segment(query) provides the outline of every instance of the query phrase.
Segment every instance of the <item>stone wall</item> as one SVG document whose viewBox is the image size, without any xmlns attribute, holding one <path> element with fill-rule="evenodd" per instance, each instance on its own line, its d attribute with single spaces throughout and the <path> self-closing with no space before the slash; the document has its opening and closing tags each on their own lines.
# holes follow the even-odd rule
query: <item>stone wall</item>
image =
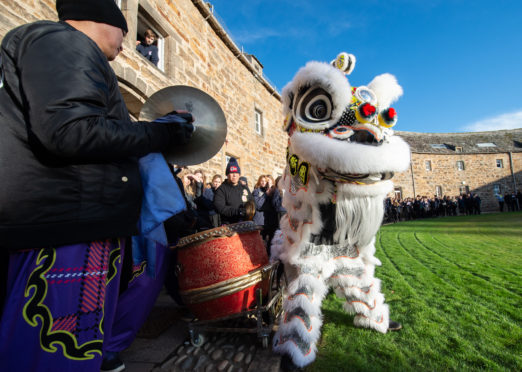
<svg viewBox="0 0 522 372">
<path fill-rule="evenodd" d="M 239 160 L 243 175 L 247 176 L 251 188 L 260 174 L 271 174 L 275 176 L 283 173 L 287 135 L 282 129 L 282 114 L 279 94 L 257 73 L 262 64 L 254 58 L 239 51 L 201 0 L 121 0 L 121 7 L 127 19 L 129 30 L 122 53 L 112 64 L 120 82 L 120 88 L 132 116 L 137 119 L 144 101 L 157 90 L 171 85 L 189 85 L 203 90 L 215 98 L 224 111 L 228 124 L 228 132 L 226 142 L 216 156 L 205 163 L 194 167 L 203 168 L 209 176 L 216 174 L 224 174 L 227 155 L 236 156 Z M 419 195 L 434 196 L 436 186 L 441 186 L 444 195 L 457 196 L 463 184 L 482 197 L 484 210 L 495 210 L 497 205 L 493 193 L 493 186 L 499 184 L 503 193 L 522 188 L 522 150 L 512 143 L 522 144 L 522 130 L 450 134 L 429 134 L 402 132 L 402 136 L 412 146 L 412 167 L 405 172 L 396 174 L 393 181 L 404 197 Z M 0 39 L 15 26 L 41 19 L 56 20 L 55 0 L 5 0 L 0 3 Z M 165 45 L 164 70 L 160 70 L 135 51 L 139 17 L 146 19 L 160 33 Z M 487 153 L 473 153 L 474 144 L 476 142 L 495 142 L 500 146 L 496 149 L 487 149 Z M 261 135 L 254 133 L 255 109 L 263 113 L 263 127 Z M 455 146 L 441 150 L 430 150 L 429 143 L 447 143 L 453 141 Z M 456 167 L 456 160 L 463 160 L 466 168 L 460 172 Z M 425 170 L 425 160 L 431 160 L 432 171 Z M 503 168 L 496 168 L 496 159 L 503 159 Z M 455 153 L 458 146 L 464 153 Z"/>
<path fill-rule="evenodd" d="M 456 154 L 452 155 L 436 154 L 412 153 L 412 164 L 410 170 L 395 175 L 393 179 L 395 187 L 401 187 L 403 198 L 419 195 L 431 197 L 435 195 L 437 185 L 442 187 L 442 195 L 459 196 L 461 186 L 468 186 L 470 192 L 477 194 L 482 198 L 482 209 L 486 211 L 496 211 L 498 206 L 494 193 L 494 185 L 500 185 L 502 194 L 515 191 L 515 181 L 519 191 L 522 187 L 522 152 L 512 153 L 513 161 L 513 176 L 509 153 L 475 154 Z M 464 161 L 464 170 L 458 170 L 456 161 Z M 501 159 L 504 167 L 498 168 L 496 164 L 496 159 Z M 426 169 L 426 161 L 431 161 L 431 170 Z M 414 176 L 414 184 L 412 180 L 412 168 Z"/>
<path fill-rule="evenodd" d="M 120 82 L 120 87 L 130 112 L 134 118 L 138 118 L 140 109 L 147 97 L 161 88 L 173 85 L 188 85 L 201 89 L 214 97 L 224 111 L 228 126 L 226 142 L 216 156 L 205 163 L 192 168 L 203 168 L 210 177 L 213 173 L 224 174 L 226 163 L 225 156 L 232 155 L 238 158 L 242 172 L 252 185 L 260 174 L 271 174 L 275 176 L 282 174 L 285 161 L 285 152 L 287 141 L 286 133 L 282 129 L 282 114 L 279 94 L 266 88 L 260 79 L 247 68 L 214 30 L 191 0 L 141 0 L 121 0 L 121 7 L 127 19 L 129 31 L 124 44 L 124 50 L 112 64 Z M 19 25 L 41 19 L 56 20 L 55 1 L 22 0 L 18 1 L 9 0 L 0 3 L 0 38 L 8 31 Z M 161 34 L 165 43 L 165 66 L 163 72 L 134 50 L 137 37 L 138 14 L 150 21 Z M 262 135 L 255 133 L 255 109 L 263 113 Z"/>
</svg>

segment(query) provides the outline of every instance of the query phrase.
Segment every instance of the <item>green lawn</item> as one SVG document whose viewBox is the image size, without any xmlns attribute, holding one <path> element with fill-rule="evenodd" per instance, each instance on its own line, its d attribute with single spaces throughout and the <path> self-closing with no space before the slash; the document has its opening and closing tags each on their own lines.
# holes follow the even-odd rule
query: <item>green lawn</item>
<svg viewBox="0 0 522 372">
<path fill-rule="evenodd" d="M 384 264 L 376 270 L 375 275 L 382 280 L 383 291 L 390 308 L 390 318 L 403 323 L 403 330 L 385 334 L 353 327 L 353 317 L 343 312 L 341 299 L 330 293 L 323 303 L 324 326 L 317 359 L 306 371 L 382 371 L 501 370 L 522 371 L 522 212 L 463 217 L 452 217 L 405 222 L 382 227 L 376 239 L 377 251 L 376 255 Z"/>
</svg>

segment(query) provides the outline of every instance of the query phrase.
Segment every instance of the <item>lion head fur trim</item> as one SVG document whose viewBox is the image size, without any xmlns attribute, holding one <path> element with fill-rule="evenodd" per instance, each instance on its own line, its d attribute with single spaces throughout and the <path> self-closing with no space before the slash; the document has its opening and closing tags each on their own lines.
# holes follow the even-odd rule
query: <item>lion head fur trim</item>
<svg viewBox="0 0 522 372">
<path fill-rule="evenodd" d="M 304 88 L 317 85 L 322 87 L 332 94 L 333 107 L 332 108 L 331 122 L 337 122 L 340 118 L 345 108 L 351 101 L 352 96 L 350 84 L 343 73 L 339 70 L 326 63 L 313 61 L 308 63 L 297 72 L 293 80 L 284 87 L 282 92 L 283 108 L 285 117 L 291 112 L 293 105 L 294 93 Z"/>
<path fill-rule="evenodd" d="M 291 138 L 291 151 L 296 154 L 301 158 L 320 168 L 330 168 L 339 173 L 352 174 L 358 174 L 390 172 L 400 172 L 408 169 L 410 161 L 410 150 L 408 145 L 404 140 L 399 137 L 393 136 L 389 137 L 388 141 L 379 146 L 374 146 L 335 140 L 318 133 L 294 133 Z"/>
<path fill-rule="evenodd" d="M 398 83 L 395 76 L 388 73 L 387 73 L 376 76 L 368 86 L 378 97 L 378 106 L 382 108 L 386 108 L 396 101 L 401 97 L 403 93 L 403 89 Z"/>
</svg>

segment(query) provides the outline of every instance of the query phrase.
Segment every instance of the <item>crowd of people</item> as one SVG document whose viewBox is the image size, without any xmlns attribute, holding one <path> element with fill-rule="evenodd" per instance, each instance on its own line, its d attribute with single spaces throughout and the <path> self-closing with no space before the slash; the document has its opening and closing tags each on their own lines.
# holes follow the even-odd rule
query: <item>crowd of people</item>
<svg viewBox="0 0 522 372">
<path fill-rule="evenodd" d="M 204 170 L 200 169 L 193 170 L 188 168 L 175 169 L 174 172 L 181 181 L 182 186 L 187 202 L 187 215 L 191 215 L 194 221 L 189 230 L 185 231 L 184 235 L 224 225 L 251 219 L 257 225 L 262 226 L 261 235 L 268 245 L 279 226 L 279 219 L 286 212 L 282 206 L 282 193 L 279 176 L 275 181 L 272 175 L 260 175 L 251 191 L 246 177 L 242 177 L 239 165 L 235 158 L 231 158 L 227 164 L 225 178 L 218 174 L 213 175 L 212 179 L 208 181 Z"/>
<path fill-rule="evenodd" d="M 447 196 L 440 197 L 435 195 L 432 199 L 426 196 L 418 195 L 414 198 L 409 197 L 404 199 L 387 197 L 385 200 L 385 208 L 384 223 L 392 223 L 409 220 L 434 217 L 481 214 L 481 208 L 482 200 L 478 194 L 470 193 L 453 197 Z M 496 195 L 499 205 L 499 211 L 503 213 L 505 204 L 508 211 L 516 211 L 521 210 L 522 202 L 522 193 L 520 191 L 509 194 L 501 195 Z"/>
</svg>

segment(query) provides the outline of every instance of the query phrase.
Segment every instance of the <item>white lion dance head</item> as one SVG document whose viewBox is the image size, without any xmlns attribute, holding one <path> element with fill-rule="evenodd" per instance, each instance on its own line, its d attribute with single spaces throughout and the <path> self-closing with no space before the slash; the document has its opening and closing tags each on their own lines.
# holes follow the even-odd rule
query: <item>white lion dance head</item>
<svg viewBox="0 0 522 372">
<path fill-rule="evenodd" d="M 281 232 L 276 235 L 272 243 L 272 257 L 281 259 L 293 273 L 284 302 L 285 316 L 274 339 L 274 350 L 290 355 L 297 366 L 303 366 L 314 360 L 316 343 L 322 322 L 320 305 L 330 286 L 334 287 L 337 294 L 346 298 L 345 310 L 356 315 L 354 321 L 356 326 L 372 328 L 385 333 L 389 328 L 388 308 L 380 291 L 380 281 L 374 277 L 374 267 L 381 264 L 375 256 L 374 238 L 382 222 L 384 211 L 383 202 L 386 195 L 394 189 L 391 180 L 394 173 L 407 170 L 410 160 L 409 147 L 401 138 L 394 136 L 391 128 L 397 123 L 397 113 L 390 105 L 402 95 L 402 89 L 393 75 L 383 74 L 376 77 L 366 86 L 352 87 L 346 77 L 354 68 L 355 56 L 342 52 L 332 63 L 310 62 L 298 72 L 282 92 L 285 118 L 284 128 L 289 134 L 287 161 L 283 182 L 284 193 L 283 204 L 288 213 L 281 220 Z"/>
</svg>

